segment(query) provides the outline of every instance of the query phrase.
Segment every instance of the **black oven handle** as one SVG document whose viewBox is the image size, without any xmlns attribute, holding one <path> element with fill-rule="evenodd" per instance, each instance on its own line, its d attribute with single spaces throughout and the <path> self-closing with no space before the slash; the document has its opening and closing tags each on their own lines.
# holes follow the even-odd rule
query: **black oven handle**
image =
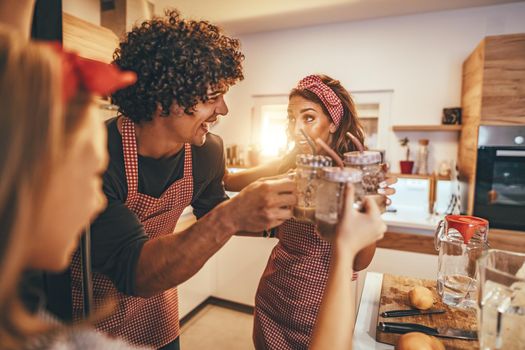
<svg viewBox="0 0 525 350">
<path fill-rule="evenodd" d="M 525 150 L 497 150 L 496 153 L 496 157 L 525 157 Z"/>
</svg>

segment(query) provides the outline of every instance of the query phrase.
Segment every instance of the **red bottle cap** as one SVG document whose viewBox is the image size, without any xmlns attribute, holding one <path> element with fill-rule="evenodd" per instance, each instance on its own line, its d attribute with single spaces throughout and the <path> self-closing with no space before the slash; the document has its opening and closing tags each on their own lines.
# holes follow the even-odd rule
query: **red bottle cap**
<svg viewBox="0 0 525 350">
<path fill-rule="evenodd" d="M 474 235 L 479 228 L 484 228 L 485 233 L 489 223 L 486 219 L 472 216 L 454 215 L 448 215 L 444 218 L 447 222 L 449 228 L 453 228 L 460 232 L 463 238 L 466 245 Z"/>
</svg>

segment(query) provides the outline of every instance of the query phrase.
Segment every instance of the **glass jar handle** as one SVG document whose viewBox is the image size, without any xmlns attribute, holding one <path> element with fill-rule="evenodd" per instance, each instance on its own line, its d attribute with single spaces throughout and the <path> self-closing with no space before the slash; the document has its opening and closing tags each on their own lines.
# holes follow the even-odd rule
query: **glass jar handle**
<svg viewBox="0 0 525 350">
<path fill-rule="evenodd" d="M 441 236 L 441 231 L 444 226 L 444 220 L 440 220 L 437 227 L 435 231 L 434 238 L 434 242 L 436 251 L 438 251 L 440 250 L 439 245 Z"/>
</svg>

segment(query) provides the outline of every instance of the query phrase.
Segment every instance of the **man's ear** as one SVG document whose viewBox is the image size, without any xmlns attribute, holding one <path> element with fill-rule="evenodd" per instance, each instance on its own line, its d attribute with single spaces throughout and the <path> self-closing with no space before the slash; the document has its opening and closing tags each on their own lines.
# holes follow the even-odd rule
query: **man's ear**
<svg viewBox="0 0 525 350">
<path fill-rule="evenodd" d="M 337 130 L 337 126 L 333 123 L 331 123 L 329 128 L 329 132 L 332 134 L 334 134 Z"/>
<path fill-rule="evenodd" d="M 158 102 L 156 102 L 156 108 L 154 113 L 154 117 L 158 117 L 162 115 L 163 114 L 163 110 L 162 105 Z"/>
<path fill-rule="evenodd" d="M 170 115 L 174 115 L 174 116 L 178 117 L 182 116 L 185 112 L 185 109 L 179 105 L 175 102 L 174 101 L 170 107 Z"/>
<path fill-rule="evenodd" d="M 169 114 L 170 115 L 177 116 L 177 117 L 182 115 L 184 113 L 184 109 L 175 102 L 174 101 L 170 107 Z M 156 109 L 155 114 L 159 116 L 164 115 L 162 106 L 158 101 L 156 104 Z"/>
</svg>

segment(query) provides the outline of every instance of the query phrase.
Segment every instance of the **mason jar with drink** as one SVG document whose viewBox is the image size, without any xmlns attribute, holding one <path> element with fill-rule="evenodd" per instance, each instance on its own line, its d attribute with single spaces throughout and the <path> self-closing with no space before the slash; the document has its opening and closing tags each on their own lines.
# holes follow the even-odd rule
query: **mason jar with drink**
<svg viewBox="0 0 525 350">
<path fill-rule="evenodd" d="M 377 203 L 382 213 L 386 210 L 386 196 L 377 193 L 381 183 L 385 180 L 386 176 L 383 166 L 381 153 L 377 151 L 355 151 L 353 152 L 348 152 L 344 154 L 344 163 L 346 167 L 350 167 L 358 169 L 362 171 L 362 185 L 363 195 L 369 197 Z"/>
<path fill-rule="evenodd" d="M 317 230 L 321 237 L 329 241 L 332 239 L 335 234 L 336 227 L 342 213 L 343 207 L 346 184 L 351 183 L 354 185 L 356 202 L 360 202 L 363 196 L 363 192 L 361 183 L 362 179 L 362 171 L 352 168 L 326 167 L 321 170 L 321 175 L 317 191 L 316 202 L 315 219 Z"/>
<path fill-rule="evenodd" d="M 293 209 L 294 218 L 298 221 L 313 224 L 315 221 L 315 201 L 321 169 L 332 165 L 332 159 L 326 156 L 305 154 L 299 154 L 296 158 L 296 168 L 295 177 L 297 189 L 297 194 L 298 200 L 297 204 Z"/>
</svg>

